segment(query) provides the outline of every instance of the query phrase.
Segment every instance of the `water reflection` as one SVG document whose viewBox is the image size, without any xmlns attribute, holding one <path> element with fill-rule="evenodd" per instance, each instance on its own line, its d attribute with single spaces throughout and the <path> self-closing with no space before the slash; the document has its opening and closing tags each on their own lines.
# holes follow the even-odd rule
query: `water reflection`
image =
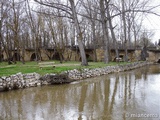
<svg viewBox="0 0 160 120">
<path fill-rule="evenodd" d="M 153 116 L 149 118 L 145 118 L 143 117 L 139 118 L 136 116 L 132 116 L 132 114 L 160 114 L 160 86 L 160 66 L 150 66 L 137 69 L 132 71 L 113 74 L 89 79 L 75 83 L 70 84 L 66 85 L 48 86 L 27 89 L 0 93 L 0 120 L 138 120 L 159 120 L 160 118 L 153 118 Z"/>
</svg>

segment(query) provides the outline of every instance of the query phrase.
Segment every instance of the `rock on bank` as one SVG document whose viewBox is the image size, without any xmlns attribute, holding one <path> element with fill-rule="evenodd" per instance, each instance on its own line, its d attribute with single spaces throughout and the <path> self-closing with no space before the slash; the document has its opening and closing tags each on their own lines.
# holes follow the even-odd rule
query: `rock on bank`
<svg viewBox="0 0 160 120">
<path fill-rule="evenodd" d="M 124 65 L 108 66 L 102 68 L 88 69 L 77 70 L 77 69 L 66 71 L 61 74 L 47 74 L 43 76 L 37 73 L 31 73 L 27 74 L 17 73 L 17 74 L 6 77 L 7 76 L 1 77 L 0 78 L 0 91 L 6 91 L 11 90 L 24 88 L 38 86 L 49 84 L 58 84 L 69 83 L 75 80 L 79 80 L 87 78 L 94 77 L 111 73 L 116 72 L 118 72 L 130 70 L 141 67 L 147 65 L 152 64 L 154 63 L 148 62 L 136 62 L 128 64 Z"/>
</svg>

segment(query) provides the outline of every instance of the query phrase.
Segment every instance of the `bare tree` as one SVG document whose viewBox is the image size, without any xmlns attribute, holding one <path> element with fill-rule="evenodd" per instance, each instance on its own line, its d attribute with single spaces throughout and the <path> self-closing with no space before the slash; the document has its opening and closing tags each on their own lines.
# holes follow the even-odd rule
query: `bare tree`
<svg viewBox="0 0 160 120">
<path fill-rule="evenodd" d="M 160 5 L 152 6 L 148 6 L 150 0 L 122 0 L 117 2 L 116 0 L 77 0 L 78 1 L 70 0 L 65 1 L 61 0 L 33 0 L 41 5 L 36 7 L 33 12 L 28 0 L 24 1 L 25 0 L 7 0 L 1 0 L 0 7 L 0 57 L 2 53 L 3 50 L 6 53 L 8 62 L 13 61 L 13 55 L 11 50 L 20 55 L 15 60 L 21 60 L 24 64 L 24 56 L 25 48 L 34 48 L 36 54 L 36 60 L 41 60 L 41 53 L 40 49 L 50 47 L 56 47 L 60 57 L 60 61 L 64 60 L 62 54 L 66 45 L 75 45 L 77 41 L 79 47 L 82 65 L 88 65 L 85 51 L 85 47 L 89 46 L 93 46 L 94 56 L 96 62 L 96 51 L 97 47 L 104 47 L 105 51 L 104 56 L 104 62 L 107 63 L 110 61 L 109 51 L 111 45 L 115 49 L 116 57 L 118 57 L 118 44 L 117 46 L 118 35 L 121 36 L 122 43 L 125 48 L 125 61 L 128 61 L 127 50 L 132 44 L 134 39 L 135 45 L 139 44 L 139 40 L 144 41 L 144 39 L 140 39 L 143 26 L 143 18 L 148 14 L 153 14 L 159 16 L 159 14 L 154 12 L 154 8 L 155 9 L 160 6 Z M 26 3 L 26 6 L 23 4 Z M 0 58 L 0 62 L 2 59 Z"/>
<path fill-rule="evenodd" d="M 84 9 L 85 7 L 86 13 L 84 13 L 84 18 L 85 16 L 88 20 L 89 19 L 91 26 L 91 32 L 92 30 L 90 38 L 91 37 L 92 37 L 93 43 L 94 57 L 94 61 L 96 62 L 97 61 L 97 57 L 96 50 L 97 46 L 96 43 L 97 45 L 96 36 L 96 22 L 98 19 L 97 20 L 98 14 L 99 7 L 98 9 L 99 6 L 97 6 L 97 1 L 96 0 L 92 1 L 86 0 L 86 2 L 82 0 L 81 0 L 81 4 L 82 2 Z"/>
<path fill-rule="evenodd" d="M 12 21 L 9 21 L 9 25 L 8 23 L 10 29 L 12 30 L 13 34 L 14 47 L 14 51 L 13 60 L 15 64 L 17 59 L 19 62 L 21 59 L 22 58 L 23 58 L 20 52 L 21 48 L 20 41 L 20 33 L 21 35 L 20 29 L 21 31 L 22 18 L 23 12 L 24 14 L 23 5 L 24 1 L 21 1 L 23 0 L 16 2 L 18 1 L 13 0 L 11 4 L 11 14 L 14 14 L 12 15 L 14 16 L 10 15 L 14 18 L 10 20 Z M 24 59 L 22 59 L 22 63 L 24 64 Z"/>
<path fill-rule="evenodd" d="M 47 7 L 52 7 L 52 8 L 60 10 L 62 12 L 64 12 L 64 15 L 58 17 L 65 17 L 72 18 L 73 21 L 76 29 L 77 35 L 77 40 L 80 52 L 81 58 L 81 65 L 85 66 L 89 64 L 88 63 L 86 57 L 85 51 L 84 49 L 84 45 L 82 41 L 83 38 L 82 35 L 83 34 L 80 27 L 77 15 L 76 7 L 74 1 L 75 0 L 69 0 L 70 6 L 59 2 L 46 2 L 35 0 L 34 1 L 42 5 L 49 6 Z"/>
<path fill-rule="evenodd" d="M 41 18 L 42 16 L 38 14 L 34 14 L 31 10 L 31 7 L 28 0 L 27 1 L 26 7 L 29 9 L 26 9 L 26 13 L 29 19 L 28 24 L 30 26 L 31 34 L 31 39 L 32 45 L 34 49 L 35 53 L 35 58 L 36 56 L 35 60 L 38 62 L 40 60 L 42 60 L 41 57 L 40 49 L 41 39 L 40 31 L 41 27 L 40 29 L 41 24 L 40 26 L 41 22 Z M 30 45 L 30 49 L 32 48 Z"/>
<path fill-rule="evenodd" d="M 110 14 L 110 7 L 112 6 L 109 6 L 110 0 L 106 1 L 108 0 L 105 0 L 105 2 L 107 14 L 108 21 L 111 34 L 112 38 L 114 42 L 114 47 L 116 55 L 116 58 L 119 58 L 119 55 L 117 42 L 115 34 L 114 29 L 112 22 L 112 16 Z"/>
<path fill-rule="evenodd" d="M 74 0 L 69 0 L 69 1 L 71 5 L 72 15 L 75 26 L 77 33 L 78 37 L 77 35 L 78 44 L 80 51 L 82 63 L 81 64 L 85 66 L 89 65 L 88 64 L 86 57 L 86 56 L 83 43 L 82 42 L 83 37 L 82 36 L 82 31 L 81 31 L 77 16 L 77 13 L 76 12 Z"/>
<path fill-rule="evenodd" d="M 49 28 L 52 38 L 53 42 L 50 43 L 54 46 L 55 46 L 55 49 L 58 53 L 60 59 L 60 63 L 62 63 L 63 59 L 63 53 L 65 49 L 64 34 L 64 27 L 61 16 L 60 18 L 54 18 L 54 16 L 47 16 L 49 15 L 46 16 L 47 20 L 47 24 Z"/>
<path fill-rule="evenodd" d="M 141 38 L 139 42 L 140 46 L 141 44 L 143 48 L 141 52 L 141 60 L 147 60 L 145 59 L 150 56 L 149 55 L 147 52 L 147 46 L 148 48 L 151 44 L 151 39 L 150 39 L 154 34 L 152 32 L 148 32 L 144 31 L 141 36 Z"/>
<path fill-rule="evenodd" d="M 0 10 L 0 17 L 1 15 L 0 22 L 0 62 L 2 62 L 2 57 L 1 59 L 2 55 L 1 57 L 2 53 L 2 46 L 3 38 L 2 27 L 5 13 L 4 15 L 4 2 L 3 0 L 0 4 L 1 9 Z"/>
<path fill-rule="evenodd" d="M 109 39 L 108 26 L 106 18 L 107 18 L 105 13 L 104 0 L 99 0 L 100 8 L 101 20 L 102 24 L 103 36 L 105 42 L 105 46 L 104 61 L 105 63 L 109 63 Z"/>
<path fill-rule="evenodd" d="M 127 61 L 128 61 L 128 51 L 127 48 L 128 50 L 127 39 L 127 32 L 126 19 L 125 20 L 126 15 L 125 8 L 125 4 L 124 0 L 121 0 L 122 6 L 122 14 L 123 28 L 124 41 L 125 47 L 125 56 L 124 60 Z"/>
<path fill-rule="evenodd" d="M 10 36 L 8 24 L 8 20 L 10 8 L 9 6 L 10 2 L 8 1 L 3 0 L 0 4 L 1 8 L 0 6 L 0 16 L 1 14 L 0 23 L 0 44 L 1 46 L 0 51 L 2 55 L 2 47 L 5 53 L 6 53 L 8 64 L 11 64 L 11 62 L 10 62 L 12 58 L 10 49 L 12 48 L 11 39 L 9 38 Z"/>
</svg>

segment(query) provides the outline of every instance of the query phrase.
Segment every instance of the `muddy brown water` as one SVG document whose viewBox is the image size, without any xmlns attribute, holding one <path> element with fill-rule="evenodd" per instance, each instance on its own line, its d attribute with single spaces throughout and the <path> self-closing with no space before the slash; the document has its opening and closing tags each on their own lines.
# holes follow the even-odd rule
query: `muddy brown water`
<svg viewBox="0 0 160 120">
<path fill-rule="evenodd" d="M 86 79 L 69 84 L 61 85 L 52 85 L 40 87 L 29 88 L 25 89 L 6 92 L 0 92 L 0 120 L 160 120 L 160 65 L 152 65 L 136 69 L 131 71 L 116 73 L 98 77 Z"/>
</svg>

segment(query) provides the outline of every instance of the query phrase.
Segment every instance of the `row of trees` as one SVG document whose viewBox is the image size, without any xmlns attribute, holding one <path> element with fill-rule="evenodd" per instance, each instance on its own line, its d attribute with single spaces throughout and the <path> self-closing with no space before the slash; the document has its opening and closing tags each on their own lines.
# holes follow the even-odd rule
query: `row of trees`
<svg viewBox="0 0 160 120">
<path fill-rule="evenodd" d="M 103 47 L 105 51 L 104 55 L 105 57 L 103 62 L 108 63 L 110 60 L 109 49 L 114 48 L 116 53 L 116 57 L 120 56 L 118 55 L 119 44 L 125 48 L 125 60 L 128 61 L 127 52 L 128 47 L 134 47 L 147 40 L 147 44 L 153 33 L 146 32 L 146 29 L 144 29 L 143 24 L 144 17 L 148 14 L 153 14 L 158 15 L 153 10 L 160 6 L 148 6 L 153 1 L 149 0 L 119 0 L 121 1 L 113 0 L 59 0 L 36 0 L 32 1 L 26 0 L 3 0 L 0 4 L 0 56 L 4 50 L 7 55 L 8 61 L 12 60 L 11 50 L 13 50 L 17 53 L 19 53 L 23 63 L 24 63 L 24 49 L 34 49 L 37 56 L 40 52 L 39 49 L 55 48 L 59 54 L 61 62 L 63 58 L 62 54 L 64 50 L 65 46 L 71 46 L 78 45 L 80 52 L 82 63 L 82 65 L 88 65 L 85 52 L 85 47 L 92 47 L 94 50 L 94 57 L 96 62 L 96 53 L 95 51 L 97 47 Z M 20 50 L 23 52 L 20 54 Z"/>
</svg>

